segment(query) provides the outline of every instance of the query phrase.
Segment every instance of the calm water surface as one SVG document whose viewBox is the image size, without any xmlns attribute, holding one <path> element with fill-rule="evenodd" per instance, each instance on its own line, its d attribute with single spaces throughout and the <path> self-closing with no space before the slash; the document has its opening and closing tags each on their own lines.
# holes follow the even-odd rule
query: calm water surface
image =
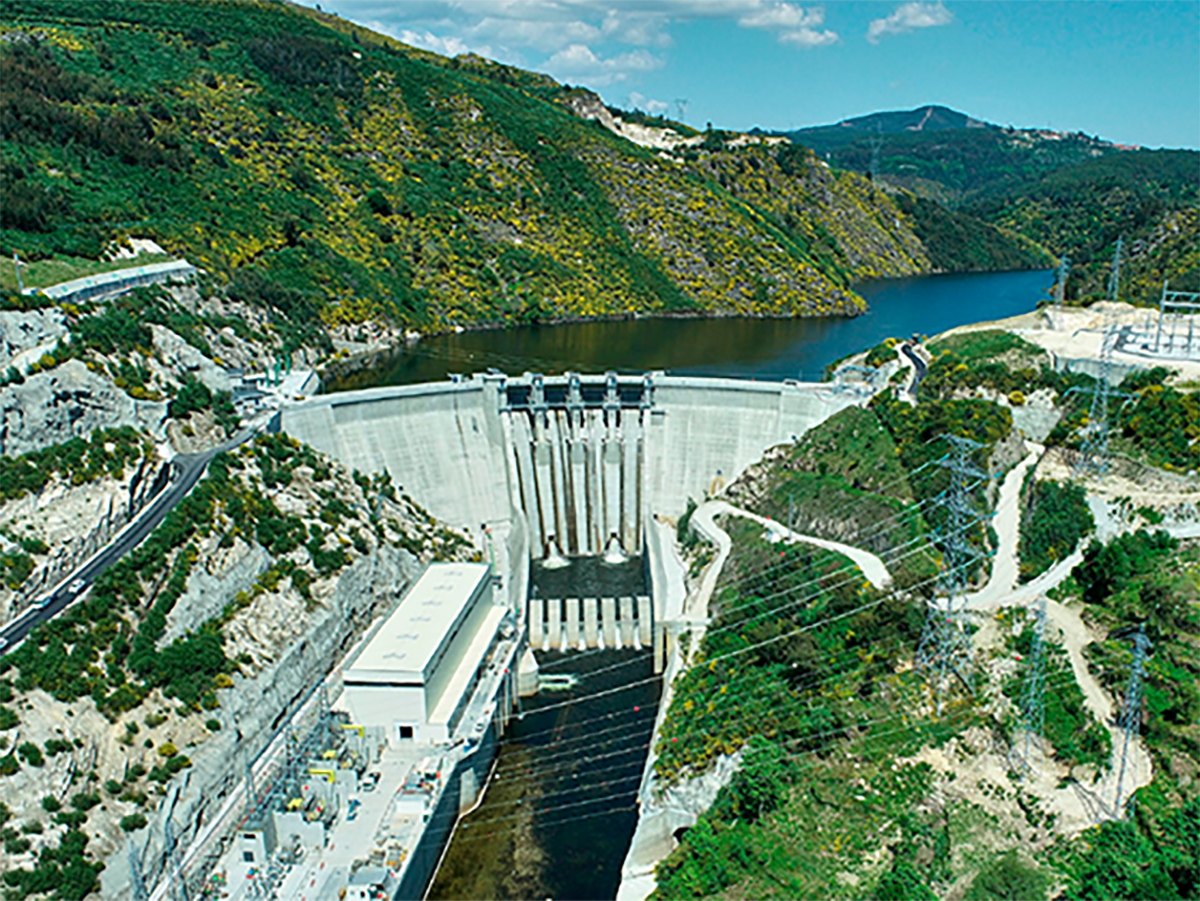
<svg viewBox="0 0 1200 901">
<path fill-rule="evenodd" d="M 328 387 L 332 391 L 445 379 L 448 373 L 478 372 L 494 367 L 515 375 L 527 370 L 551 373 L 573 370 L 583 372 L 664 370 L 677 374 L 710 375 L 779 380 L 790 378 L 819 381 L 827 364 L 893 336 L 931 335 L 962 324 L 1011 316 L 1034 309 L 1053 283 L 1053 271 L 1016 272 L 932 276 L 865 283 L 856 287 L 871 308 L 860 317 L 780 320 L 756 319 L 648 319 L 483 331 L 425 339 L 373 369 L 360 371 Z"/>
</svg>

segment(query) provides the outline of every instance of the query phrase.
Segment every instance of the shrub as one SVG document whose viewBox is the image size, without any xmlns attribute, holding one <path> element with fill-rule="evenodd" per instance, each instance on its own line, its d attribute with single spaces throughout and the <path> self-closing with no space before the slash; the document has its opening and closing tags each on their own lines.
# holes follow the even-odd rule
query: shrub
<svg viewBox="0 0 1200 901">
<path fill-rule="evenodd" d="M 81 811 L 90 810 L 101 802 L 101 798 L 98 794 L 90 793 L 79 793 L 72 797 L 71 802 L 72 806 Z"/>
<path fill-rule="evenodd" d="M 61 803 L 54 797 L 50 795 L 42 797 L 41 805 L 44 810 L 50 813 L 58 812 L 61 808 Z"/>
<path fill-rule="evenodd" d="M 41 750 L 33 742 L 27 741 L 17 747 L 17 754 L 30 765 L 36 767 L 40 767 L 44 765 L 44 757 Z"/>
<path fill-rule="evenodd" d="M 142 813 L 134 813 L 122 817 L 120 821 L 120 827 L 126 832 L 131 832 L 144 827 L 147 825 L 147 819 Z"/>
</svg>

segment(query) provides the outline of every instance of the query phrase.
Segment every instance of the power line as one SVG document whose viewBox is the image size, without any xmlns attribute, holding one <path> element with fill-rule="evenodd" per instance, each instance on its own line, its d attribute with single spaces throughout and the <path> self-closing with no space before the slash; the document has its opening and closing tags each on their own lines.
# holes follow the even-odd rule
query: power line
<svg viewBox="0 0 1200 901">
<path fill-rule="evenodd" d="M 991 477 L 973 465 L 969 456 L 984 445 L 961 436 L 943 435 L 952 447 L 950 458 L 941 462 L 950 472 L 950 486 L 940 502 L 947 514 L 948 527 L 940 536 L 943 554 L 939 583 L 945 594 L 944 609 L 936 598 L 928 604 L 925 629 L 917 652 L 917 665 L 929 671 L 938 716 L 942 712 L 950 678 L 955 676 L 969 692 L 973 692 L 972 650 L 967 603 L 968 567 L 978 556 L 967 535 L 979 523 L 979 517 L 970 504 L 968 476 L 983 479 Z"/>
</svg>

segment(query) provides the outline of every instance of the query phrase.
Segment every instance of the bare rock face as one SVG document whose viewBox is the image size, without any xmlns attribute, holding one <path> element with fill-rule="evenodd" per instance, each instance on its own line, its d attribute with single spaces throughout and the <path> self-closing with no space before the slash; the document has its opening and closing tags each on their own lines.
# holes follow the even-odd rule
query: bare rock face
<svg viewBox="0 0 1200 901">
<path fill-rule="evenodd" d="M 20 455 L 74 438 L 90 436 L 95 429 L 134 426 L 160 436 L 167 409 L 165 402 L 135 400 L 77 360 L 69 360 L 61 365 L 26 378 L 24 382 L 0 388 L 0 454 Z"/>
<path fill-rule="evenodd" d="M 153 346 L 166 362 L 182 373 L 191 373 L 212 391 L 230 391 L 232 383 L 227 372 L 177 334 L 164 326 L 152 324 Z"/>
<path fill-rule="evenodd" d="M 19 354 L 56 341 L 68 334 L 64 313 L 57 307 L 42 310 L 24 311 L 0 311 L 0 370 L 7 369 Z"/>
</svg>

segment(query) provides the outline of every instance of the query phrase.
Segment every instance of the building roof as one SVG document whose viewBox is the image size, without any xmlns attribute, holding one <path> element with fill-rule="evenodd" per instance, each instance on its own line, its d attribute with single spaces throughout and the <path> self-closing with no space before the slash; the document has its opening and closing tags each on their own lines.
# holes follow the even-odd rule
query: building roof
<svg viewBox="0 0 1200 901">
<path fill-rule="evenodd" d="M 409 590 L 401 602 L 350 666 L 344 677 L 346 682 L 363 682 L 423 684 L 431 661 L 465 615 L 470 601 L 489 574 L 489 565 L 477 563 L 433 563 Z"/>
<path fill-rule="evenodd" d="M 196 273 L 196 268 L 185 260 L 175 260 L 138 267 L 127 267 L 76 279 L 41 288 L 28 288 L 25 293 L 30 294 L 40 292 L 55 299 L 61 299 L 89 288 L 97 288 L 107 291 L 115 291 L 121 289 L 127 282 L 135 282 L 140 279 L 164 280 L 173 276 L 188 276 Z"/>
</svg>

